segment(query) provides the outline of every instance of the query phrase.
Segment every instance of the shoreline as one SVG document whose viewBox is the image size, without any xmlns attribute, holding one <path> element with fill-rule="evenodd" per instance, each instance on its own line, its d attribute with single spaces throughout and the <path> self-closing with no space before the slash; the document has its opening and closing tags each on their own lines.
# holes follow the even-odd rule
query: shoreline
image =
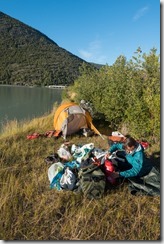
<svg viewBox="0 0 164 244">
<path fill-rule="evenodd" d="M 0 87 L 21 87 L 25 88 L 23 87 L 30 88 L 44 88 L 53 89 L 57 89 L 61 90 L 66 88 L 68 86 L 58 85 L 54 85 L 42 86 L 38 86 L 34 85 L 34 86 L 25 85 L 21 85 L 11 84 L 13 85 L 7 84 L 0 84 Z"/>
</svg>

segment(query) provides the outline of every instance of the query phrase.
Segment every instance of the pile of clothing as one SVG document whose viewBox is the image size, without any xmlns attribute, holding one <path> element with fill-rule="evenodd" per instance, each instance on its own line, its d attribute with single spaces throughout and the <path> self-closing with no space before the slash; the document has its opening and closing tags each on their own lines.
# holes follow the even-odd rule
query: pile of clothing
<svg viewBox="0 0 164 244">
<path fill-rule="evenodd" d="M 115 184 L 115 179 L 110 178 L 110 172 L 115 170 L 114 166 L 110 160 L 105 157 L 107 152 L 101 149 L 94 146 L 94 143 L 90 143 L 82 145 L 79 145 L 63 143 L 54 155 L 49 156 L 44 160 L 48 163 L 51 163 L 51 165 L 48 169 L 48 177 L 50 184 L 50 188 L 52 189 L 54 188 L 60 191 L 63 190 L 69 190 L 74 191 L 83 192 L 83 194 L 89 198 L 98 198 L 102 197 L 106 186 L 106 182 L 110 182 L 111 184 Z"/>
</svg>

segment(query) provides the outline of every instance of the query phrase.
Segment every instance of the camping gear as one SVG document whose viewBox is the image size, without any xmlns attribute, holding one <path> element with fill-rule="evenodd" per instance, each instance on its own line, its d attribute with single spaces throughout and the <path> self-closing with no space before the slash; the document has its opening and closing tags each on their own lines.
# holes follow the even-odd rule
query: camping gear
<svg viewBox="0 0 164 244">
<path fill-rule="evenodd" d="M 75 144 L 69 145 L 68 141 L 67 143 L 62 144 L 60 148 L 66 149 L 70 153 L 72 160 L 67 161 L 62 163 L 58 161 L 62 160 L 57 153 L 55 153 L 47 157 L 47 163 L 52 163 L 48 170 L 48 176 L 50 183 L 50 188 L 58 190 L 58 191 L 65 190 L 75 191 L 83 194 L 86 198 L 91 199 L 100 199 L 104 194 L 105 190 L 109 183 L 111 185 L 115 185 L 119 181 L 112 176 L 112 172 L 120 170 L 120 172 L 129 169 L 127 163 L 122 162 L 124 158 L 124 151 L 120 150 L 106 158 L 106 151 L 99 148 L 94 148 L 94 143 L 90 143 L 82 145 L 77 145 Z M 128 186 L 131 194 L 136 195 L 143 195 L 156 196 L 160 195 L 160 175 L 159 171 L 152 167 L 148 170 L 148 174 L 141 177 L 134 177 L 128 178 L 129 185 Z M 72 156 L 76 154 L 76 157 Z"/>
<path fill-rule="evenodd" d="M 83 161 L 83 165 L 88 165 L 86 166 L 80 167 L 78 174 L 78 179 L 79 179 L 78 183 L 79 187 L 79 191 L 81 190 L 84 196 L 85 197 L 89 199 L 98 199 L 102 197 L 104 193 L 106 184 L 106 180 L 105 175 L 101 169 L 100 166 L 96 165 L 93 162 L 92 164 L 92 159 L 89 159 L 88 157 L 86 164 Z"/>
<path fill-rule="evenodd" d="M 77 146 L 73 144 L 71 150 L 73 153 L 72 157 L 73 156 L 79 164 L 80 162 L 81 164 L 82 159 L 83 161 L 85 160 L 89 157 L 94 148 L 94 143 L 87 143 L 89 144 L 85 144 L 82 146 Z M 73 148 L 74 148 L 74 152 L 73 152 Z"/>
<path fill-rule="evenodd" d="M 51 164 L 59 161 L 59 157 L 57 153 L 50 155 L 45 158 L 44 160 L 47 164 Z"/>
<path fill-rule="evenodd" d="M 129 183 L 129 189 L 131 194 L 134 195 L 142 195 L 155 196 L 159 196 L 160 194 L 160 172 L 154 167 L 152 167 L 151 171 L 146 175 L 142 177 L 138 178 L 139 177 L 130 178 L 128 179 Z"/>
<path fill-rule="evenodd" d="M 70 161 L 71 157 L 72 157 L 70 153 L 67 145 L 64 144 L 63 143 L 57 151 L 58 156 L 62 159 L 66 161 Z"/>
<path fill-rule="evenodd" d="M 125 142 L 126 138 L 121 136 L 116 136 L 118 135 L 114 136 L 109 136 L 108 138 L 108 142 L 109 146 L 111 146 L 115 143 L 121 143 Z"/>
<path fill-rule="evenodd" d="M 138 141 L 143 147 L 145 151 L 149 146 L 149 143 L 146 141 L 142 141 L 144 140 L 140 141 Z"/>
<path fill-rule="evenodd" d="M 63 163 L 59 162 L 59 161 L 52 164 L 48 169 L 48 178 L 50 182 L 50 187 L 51 189 L 55 189 L 59 191 L 65 189 L 69 190 L 73 190 L 77 179 L 78 169 L 80 167 L 79 163 L 74 160 L 69 162 Z"/>
<path fill-rule="evenodd" d="M 112 174 L 111 173 L 115 171 L 115 167 L 112 162 L 113 161 L 108 160 L 110 159 L 105 159 L 103 166 L 102 164 L 103 170 L 104 174 L 105 172 L 106 180 L 113 185 L 116 183 L 116 179 L 112 177 Z"/>
<path fill-rule="evenodd" d="M 49 167 L 48 172 L 48 176 L 50 183 L 50 187 L 51 189 L 56 188 L 57 190 L 61 190 L 60 181 L 61 178 L 64 172 L 64 165 L 62 163 L 58 162 L 53 164 Z"/>
<path fill-rule="evenodd" d="M 109 146 L 111 146 L 115 143 L 124 143 L 126 141 L 126 137 L 124 135 L 117 131 L 113 131 L 111 136 L 108 136 L 108 142 Z M 147 141 L 143 140 L 139 141 L 141 140 L 135 140 L 142 145 L 145 151 L 149 146 L 149 143 Z"/>
<path fill-rule="evenodd" d="M 27 139 L 31 140 L 34 139 L 38 138 L 39 137 L 46 137 L 50 138 L 51 137 L 55 137 L 59 135 L 54 131 L 56 130 L 51 130 L 49 131 L 48 131 L 44 133 L 40 133 L 34 132 L 33 134 L 27 135 Z"/>
<path fill-rule="evenodd" d="M 94 131 L 94 133 L 99 135 L 104 139 L 100 132 L 99 132 L 93 124 L 92 122 L 92 118 L 89 112 L 81 107 L 81 106 L 73 102 L 65 102 L 67 103 L 62 103 L 57 109 L 54 116 L 54 128 L 56 132 L 56 134 L 58 134 L 62 133 L 63 138 L 66 139 L 66 136 L 71 135 L 78 132 L 81 129 L 90 129 Z"/>
<path fill-rule="evenodd" d="M 124 137 L 124 135 L 118 131 L 113 131 L 112 134 L 112 136 Z"/>
<path fill-rule="evenodd" d="M 109 158 L 112 162 L 119 161 L 125 162 L 127 160 L 125 158 L 126 154 L 124 150 L 118 150 L 114 152 L 109 156 Z"/>
<path fill-rule="evenodd" d="M 73 173 L 71 169 L 68 168 L 70 167 L 66 167 L 66 168 L 63 175 L 62 176 L 60 180 L 60 184 L 63 189 L 66 190 L 73 190 L 75 187 L 76 181 L 76 177 L 74 173 Z"/>
<path fill-rule="evenodd" d="M 38 137 L 43 136 L 41 134 L 34 132 L 33 134 L 27 135 L 27 139 L 31 139 L 30 140 L 38 138 Z"/>
</svg>

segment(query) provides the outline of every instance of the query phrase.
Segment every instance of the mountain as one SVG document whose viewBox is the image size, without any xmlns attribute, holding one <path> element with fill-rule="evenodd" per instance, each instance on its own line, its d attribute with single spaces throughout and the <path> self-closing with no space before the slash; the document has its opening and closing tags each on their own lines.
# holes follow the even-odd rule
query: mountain
<svg viewBox="0 0 164 244">
<path fill-rule="evenodd" d="M 54 84 L 55 85 L 59 84 L 66 85 L 72 84 L 79 74 L 79 67 L 84 63 L 90 67 L 96 68 L 95 66 L 83 60 L 64 49 L 60 47 L 53 41 L 45 35 L 37 30 L 1 12 L 0 13 L 0 54 L 1 52 L 0 61 L 0 84 L 33 85 L 41 86 L 50 85 Z"/>
</svg>

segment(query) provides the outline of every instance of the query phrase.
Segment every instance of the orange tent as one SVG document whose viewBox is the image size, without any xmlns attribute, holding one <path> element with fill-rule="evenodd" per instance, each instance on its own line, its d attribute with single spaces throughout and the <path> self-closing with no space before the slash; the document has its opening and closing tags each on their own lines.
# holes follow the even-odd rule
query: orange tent
<svg viewBox="0 0 164 244">
<path fill-rule="evenodd" d="M 92 130 L 97 134 L 99 135 L 104 139 L 101 134 L 92 123 L 92 118 L 90 114 L 87 110 L 84 109 L 76 103 L 72 102 L 68 102 L 61 104 L 57 109 L 54 116 L 54 126 L 56 133 L 54 134 L 58 135 L 61 131 L 63 136 L 66 140 L 66 136 L 77 132 L 81 129 L 88 128 Z"/>
</svg>

